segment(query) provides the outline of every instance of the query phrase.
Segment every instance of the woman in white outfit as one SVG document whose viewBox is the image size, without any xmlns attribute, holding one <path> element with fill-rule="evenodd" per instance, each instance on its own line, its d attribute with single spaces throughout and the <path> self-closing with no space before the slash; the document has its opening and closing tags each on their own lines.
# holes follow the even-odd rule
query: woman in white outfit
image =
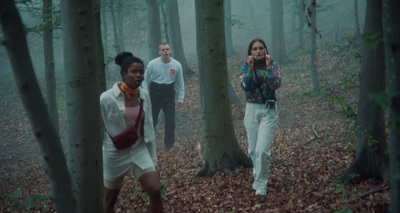
<svg viewBox="0 0 400 213">
<path fill-rule="evenodd" d="M 278 63 L 273 61 L 268 52 L 267 47 L 264 41 L 260 39 L 255 39 L 249 43 L 248 52 L 248 56 L 245 63 L 241 68 L 240 72 L 241 86 L 246 94 L 246 105 L 244 122 L 248 139 L 248 151 L 253 163 L 253 173 L 254 179 L 253 188 L 256 192 L 254 194 L 263 196 L 267 194 L 267 187 L 269 167 L 271 158 L 271 145 L 275 130 L 276 130 L 278 121 L 278 116 L 275 91 L 280 85 L 280 67 Z"/>
<path fill-rule="evenodd" d="M 103 142 L 103 163 L 104 183 L 105 189 L 104 194 L 104 212 L 113 212 L 117 198 L 123 184 L 124 176 L 131 175 L 138 179 L 144 191 L 149 195 L 150 201 L 150 212 L 162 212 L 163 208 L 159 182 L 159 176 L 155 169 L 157 162 L 155 138 L 150 98 L 148 93 L 140 88 L 140 86 L 144 78 L 144 68 L 143 61 L 127 51 L 119 54 L 115 59 L 116 64 L 121 65 L 121 74 L 123 81 L 115 83 L 112 88 L 101 94 L 100 98 L 101 110 L 105 128 L 106 129 Z M 139 121 L 138 126 L 138 140 L 131 146 L 124 149 L 117 149 L 111 138 L 134 126 L 136 121 Z M 142 111 L 140 108 L 140 103 L 142 103 Z"/>
</svg>

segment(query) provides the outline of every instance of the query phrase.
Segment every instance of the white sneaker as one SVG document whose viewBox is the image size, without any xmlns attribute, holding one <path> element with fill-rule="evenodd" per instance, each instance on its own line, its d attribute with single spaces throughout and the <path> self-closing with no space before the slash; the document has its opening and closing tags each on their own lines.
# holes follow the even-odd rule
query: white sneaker
<svg viewBox="0 0 400 213">
<path fill-rule="evenodd" d="M 255 195 L 266 195 L 267 193 L 267 189 L 258 189 L 257 191 L 256 189 Z"/>
</svg>

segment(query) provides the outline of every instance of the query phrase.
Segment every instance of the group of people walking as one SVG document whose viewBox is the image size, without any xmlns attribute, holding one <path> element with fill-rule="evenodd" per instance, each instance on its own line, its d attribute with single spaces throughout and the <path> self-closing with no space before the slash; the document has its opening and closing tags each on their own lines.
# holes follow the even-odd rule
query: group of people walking
<svg viewBox="0 0 400 213">
<path fill-rule="evenodd" d="M 163 212 L 163 207 L 158 173 L 156 169 L 157 163 L 155 136 L 155 128 L 161 108 L 165 115 L 165 134 L 164 141 L 166 149 L 172 149 L 175 139 L 175 83 L 177 88 L 178 98 L 178 108 L 181 108 L 184 101 L 185 94 L 182 65 L 171 56 L 172 52 L 169 43 L 160 43 L 158 52 L 160 56 L 152 60 L 148 63 L 146 71 L 143 61 L 129 52 L 122 52 L 116 56 L 115 61 L 121 68 L 120 73 L 123 80 L 115 83 L 113 87 L 102 93 L 100 97 L 101 111 L 105 127 L 103 145 L 104 200 L 103 205 L 105 212 L 112 212 L 123 184 L 124 177 L 133 175 L 139 182 L 145 192 L 150 196 L 150 212 Z M 254 181 L 253 186 L 256 195 L 263 196 L 267 194 L 267 185 L 273 135 L 277 127 L 278 117 L 275 91 L 280 85 L 280 68 L 278 63 L 272 60 L 264 41 L 260 39 L 255 39 L 250 42 L 246 62 L 241 68 L 240 73 L 241 86 L 245 92 L 247 102 L 245 112 L 244 122 L 248 139 L 248 153 L 252 160 Z"/>
</svg>

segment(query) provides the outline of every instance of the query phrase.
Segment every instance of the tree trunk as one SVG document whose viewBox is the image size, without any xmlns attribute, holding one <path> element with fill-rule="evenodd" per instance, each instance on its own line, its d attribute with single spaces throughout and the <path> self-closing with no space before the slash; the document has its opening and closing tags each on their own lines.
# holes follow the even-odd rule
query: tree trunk
<svg viewBox="0 0 400 213">
<path fill-rule="evenodd" d="M 200 94 L 203 123 L 205 160 L 204 167 L 197 175 L 200 176 L 210 176 L 219 171 L 229 174 L 241 165 L 249 167 L 253 164 L 240 148 L 235 136 L 232 117 L 228 91 L 228 78 L 224 28 L 224 23 L 223 0 L 208 1 L 196 0 L 195 3 L 197 42 L 197 51 L 200 76 Z"/>
<path fill-rule="evenodd" d="M 119 46 L 121 51 L 125 51 L 124 33 L 124 24 L 123 26 L 124 20 L 124 15 L 123 13 L 124 9 L 123 0 L 117 0 L 117 12 L 118 10 L 117 16 L 118 22 L 117 26 L 119 39 L 118 38 L 119 44 Z"/>
<path fill-rule="evenodd" d="M 121 51 L 121 47 L 119 41 L 120 38 L 119 37 L 117 27 L 116 19 L 115 15 L 114 0 L 110 0 L 110 9 L 112 18 L 112 22 L 114 35 L 114 47 L 117 53 L 120 53 Z"/>
<path fill-rule="evenodd" d="M 167 16 L 168 28 L 168 33 L 170 37 L 171 41 L 171 48 L 175 59 L 179 61 L 181 63 L 185 78 L 193 72 L 188 66 L 184 52 L 182 41 L 181 31 L 180 24 L 179 11 L 178 7 L 177 0 L 169 0 L 165 3 L 166 5 Z"/>
<path fill-rule="evenodd" d="M 161 8 L 163 19 L 163 25 L 164 29 L 163 30 L 163 34 L 165 38 L 165 41 L 169 44 L 171 43 L 169 38 L 168 31 L 167 15 L 166 14 L 165 4 L 162 4 L 160 8 Z"/>
<path fill-rule="evenodd" d="M 360 28 L 359 19 L 358 4 L 358 0 L 354 0 L 354 7 L 355 13 L 354 11 L 355 19 L 355 25 L 356 35 L 360 35 Z"/>
<path fill-rule="evenodd" d="M 59 119 L 57 103 L 57 90 L 55 74 L 55 65 L 53 45 L 53 27 L 52 20 L 53 22 L 52 15 L 52 0 L 43 0 L 43 15 L 44 29 L 43 34 L 44 54 L 45 68 L 46 90 L 47 106 L 49 113 L 54 125 L 55 130 L 59 135 Z"/>
<path fill-rule="evenodd" d="M 64 213 L 76 212 L 76 204 L 73 196 L 71 184 L 71 179 L 67 169 L 66 160 L 62 148 L 60 139 L 55 129 L 48 112 L 35 75 L 26 40 L 24 27 L 14 2 L 13 0 L 2 0 L 0 3 L 0 20 L 4 37 L 4 41 L 14 73 L 17 88 L 20 95 L 22 103 L 27 113 L 34 134 L 40 147 L 44 161 L 47 176 L 48 176 L 50 188 L 50 196 L 55 204 L 57 212 Z"/>
<path fill-rule="evenodd" d="M 303 48 L 304 40 L 304 33 L 305 15 L 305 10 L 304 12 L 305 6 L 305 0 L 301 0 L 300 3 L 298 10 L 299 8 L 299 32 L 298 36 L 299 48 Z"/>
<path fill-rule="evenodd" d="M 233 47 L 232 32 L 232 23 L 231 8 L 232 4 L 231 1 L 224 1 L 225 20 L 225 27 L 226 43 L 226 47 L 227 57 L 231 57 L 235 55 L 235 52 Z"/>
<path fill-rule="evenodd" d="M 274 59 L 278 60 L 280 63 L 284 64 L 286 61 L 285 38 L 284 40 L 284 30 L 283 13 L 284 15 L 283 8 L 283 1 L 281 0 L 271 0 L 271 15 L 272 37 L 270 54 L 271 54 Z M 272 55 L 271 52 L 273 53 Z"/>
<path fill-rule="evenodd" d="M 399 82 L 400 76 L 399 69 L 400 71 L 400 54 L 399 50 L 400 46 L 400 26 L 398 20 L 399 20 L 400 2 L 398 1 L 383 0 L 383 28 L 384 44 L 387 78 L 387 88 L 388 96 L 391 100 L 388 110 L 389 114 L 389 119 L 390 149 L 389 151 L 390 155 L 390 197 L 389 212 L 400 212 L 400 188 L 400 86 Z"/>
<path fill-rule="evenodd" d="M 161 42 L 161 31 L 160 12 L 160 8 L 157 3 L 157 1 L 151 0 L 146 0 L 147 9 L 148 13 L 148 40 L 149 56 L 149 60 L 150 60 L 159 56 L 158 52 L 159 46 Z"/>
<path fill-rule="evenodd" d="M 344 183 L 351 181 L 352 176 L 356 175 L 363 179 L 373 178 L 388 181 L 388 171 L 389 162 L 386 143 L 384 110 L 377 106 L 371 98 L 371 95 L 377 94 L 385 91 L 385 76 L 384 53 L 383 44 L 379 41 L 376 47 L 372 48 L 366 39 L 362 39 L 362 52 L 363 56 L 362 60 L 360 76 L 360 88 L 357 119 L 358 130 L 357 134 L 358 142 L 356 156 L 348 169 L 340 179 Z M 382 31 L 382 0 L 368 0 L 365 22 L 364 34 L 369 35 L 375 34 Z"/>
<path fill-rule="evenodd" d="M 105 67 L 104 50 L 101 32 L 101 11 L 105 8 L 101 8 L 101 4 L 100 1 L 102 0 L 95 0 L 95 9 L 96 29 L 96 38 L 97 44 L 98 64 L 99 70 L 98 74 L 99 78 L 99 88 L 100 94 L 104 91 L 105 91 L 107 87 L 106 84 Z"/>
<path fill-rule="evenodd" d="M 317 15 L 316 11 L 316 7 L 317 3 L 316 0 L 312 0 L 310 5 L 311 11 L 311 30 L 310 34 L 311 46 L 311 71 L 312 75 L 313 91 L 318 93 L 319 89 L 319 77 L 317 67 L 317 56 L 316 37 L 317 33 L 316 20 L 316 15 Z"/>
<path fill-rule="evenodd" d="M 74 1 L 62 0 L 60 6 L 61 10 L 64 51 L 64 68 L 66 84 L 66 99 L 68 151 L 68 164 L 72 180 L 74 194 L 77 202 L 78 212 L 102 212 L 103 191 L 102 168 L 102 139 L 100 125 L 101 122 L 99 96 L 99 78 L 98 57 L 96 35 L 96 25 L 93 0 L 81 1 Z"/>
</svg>

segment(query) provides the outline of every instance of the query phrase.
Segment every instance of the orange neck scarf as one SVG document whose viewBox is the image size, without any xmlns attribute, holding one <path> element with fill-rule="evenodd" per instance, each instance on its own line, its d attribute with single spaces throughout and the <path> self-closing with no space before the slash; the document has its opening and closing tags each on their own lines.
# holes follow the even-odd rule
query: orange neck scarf
<svg viewBox="0 0 400 213">
<path fill-rule="evenodd" d="M 138 94 L 139 88 L 133 89 L 132 89 L 129 87 L 124 83 L 123 84 L 122 82 L 121 89 L 124 93 L 126 97 L 126 98 L 130 99 L 134 96 L 132 95 Z"/>
</svg>

